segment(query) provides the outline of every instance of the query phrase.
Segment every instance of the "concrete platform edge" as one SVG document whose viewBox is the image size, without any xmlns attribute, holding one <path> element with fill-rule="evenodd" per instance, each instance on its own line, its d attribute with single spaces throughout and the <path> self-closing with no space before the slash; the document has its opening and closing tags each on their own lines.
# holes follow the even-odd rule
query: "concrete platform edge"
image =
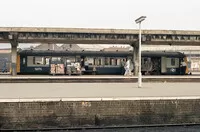
<svg viewBox="0 0 200 132">
<path fill-rule="evenodd" d="M 0 78 L 0 83 L 107 83 L 105 82 L 114 83 L 119 83 L 124 82 L 129 83 L 136 82 L 139 80 L 136 78 L 102 78 L 23 78 L 19 77 L 21 78 Z M 145 82 L 200 82 L 200 78 L 176 78 L 172 77 L 174 78 L 143 78 L 142 81 Z"/>
<path fill-rule="evenodd" d="M 0 99 L 0 102 L 52 102 L 67 101 L 71 102 L 76 101 L 106 101 L 128 101 L 145 100 L 195 100 L 200 99 L 200 96 L 184 96 L 180 97 L 176 96 L 178 97 L 122 97 L 114 98 L 110 97 L 98 98 L 74 98 L 76 97 L 72 98 L 16 98 Z"/>
</svg>

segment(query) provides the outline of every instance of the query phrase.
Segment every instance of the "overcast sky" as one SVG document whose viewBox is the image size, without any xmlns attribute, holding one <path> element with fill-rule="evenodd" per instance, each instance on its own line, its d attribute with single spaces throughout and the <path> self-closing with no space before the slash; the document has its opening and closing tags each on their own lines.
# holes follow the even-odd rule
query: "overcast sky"
<svg viewBox="0 0 200 132">
<path fill-rule="evenodd" d="M 143 15 L 147 16 L 147 19 L 142 23 L 142 28 L 147 29 L 188 30 L 200 30 L 200 0 L 1 0 L 0 7 L 0 27 L 49 27 L 84 28 L 113 28 L 132 29 L 136 29 L 139 27 L 135 24 L 134 20 L 140 16 Z"/>
</svg>

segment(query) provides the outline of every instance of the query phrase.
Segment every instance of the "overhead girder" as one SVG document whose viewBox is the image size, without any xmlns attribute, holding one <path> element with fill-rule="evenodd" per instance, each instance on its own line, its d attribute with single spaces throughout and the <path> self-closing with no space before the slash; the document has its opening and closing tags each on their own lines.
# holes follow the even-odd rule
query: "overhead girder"
<svg viewBox="0 0 200 132">
<path fill-rule="evenodd" d="M 14 39 L 18 41 L 20 43 L 26 43 L 51 42 L 51 41 L 55 43 L 57 42 L 66 43 L 80 43 L 82 42 L 86 44 L 96 44 L 94 43 L 103 44 L 129 44 L 138 41 L 138 34 L 131 34 L 103 33 L 74 33 L 66 32 L 68 33 L 62 32 L 64 33 L 58 32 L 8 32 L 0 32 L 0 42 L 10 42 L 10 36 L 15 35 L 12 37 L 16 37 Z M 200 35 L 196 35 L 172 34 L 149 34 L 145 33 L 147 34 L 142 34 L 142 39 L 143 43 L 141 44 L 146 44 L 151 45 L 149 44 L 155 45 L 153 44 L 159 45 L 159 43 L 162 44 L 167 44 L 188 45 L 200 45 Z"/>
</svg>

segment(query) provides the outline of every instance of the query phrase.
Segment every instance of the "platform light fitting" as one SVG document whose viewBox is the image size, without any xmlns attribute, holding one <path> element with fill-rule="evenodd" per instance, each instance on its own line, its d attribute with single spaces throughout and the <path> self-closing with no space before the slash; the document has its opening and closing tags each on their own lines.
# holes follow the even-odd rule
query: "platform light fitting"
<svg viewBox="0 0 200 132">
<path fill-rule="evenodd" d="M 135 21 L 137 24 L 140 23 L 145 20 L 146 16 L 142 16 L 137 19 Z"/>
</svg>

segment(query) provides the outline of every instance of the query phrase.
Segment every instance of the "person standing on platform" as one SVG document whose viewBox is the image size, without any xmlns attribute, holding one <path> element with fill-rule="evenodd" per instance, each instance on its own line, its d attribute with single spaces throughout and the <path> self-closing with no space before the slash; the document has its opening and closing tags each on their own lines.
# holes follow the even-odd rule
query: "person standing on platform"
<svg viewBox="0 0 200 132">
<path fill-rule="evenodd" d="M 181 73 L 184 74 L 185 74 L 186 68 L 186 64 L 184 60 L 184 58 L 181 63 Z"/>
<path fill-rule="evenodd" d="M 125 65 L 124 68 L 125 68 L 125 72 L 124 76 L 131 76 L 132 74 L 132 72 L 131 72 L 133 69 L 133 62 L 132 64 L 131 59 L 128 59 L 128 60 Z"/>
</svg>

